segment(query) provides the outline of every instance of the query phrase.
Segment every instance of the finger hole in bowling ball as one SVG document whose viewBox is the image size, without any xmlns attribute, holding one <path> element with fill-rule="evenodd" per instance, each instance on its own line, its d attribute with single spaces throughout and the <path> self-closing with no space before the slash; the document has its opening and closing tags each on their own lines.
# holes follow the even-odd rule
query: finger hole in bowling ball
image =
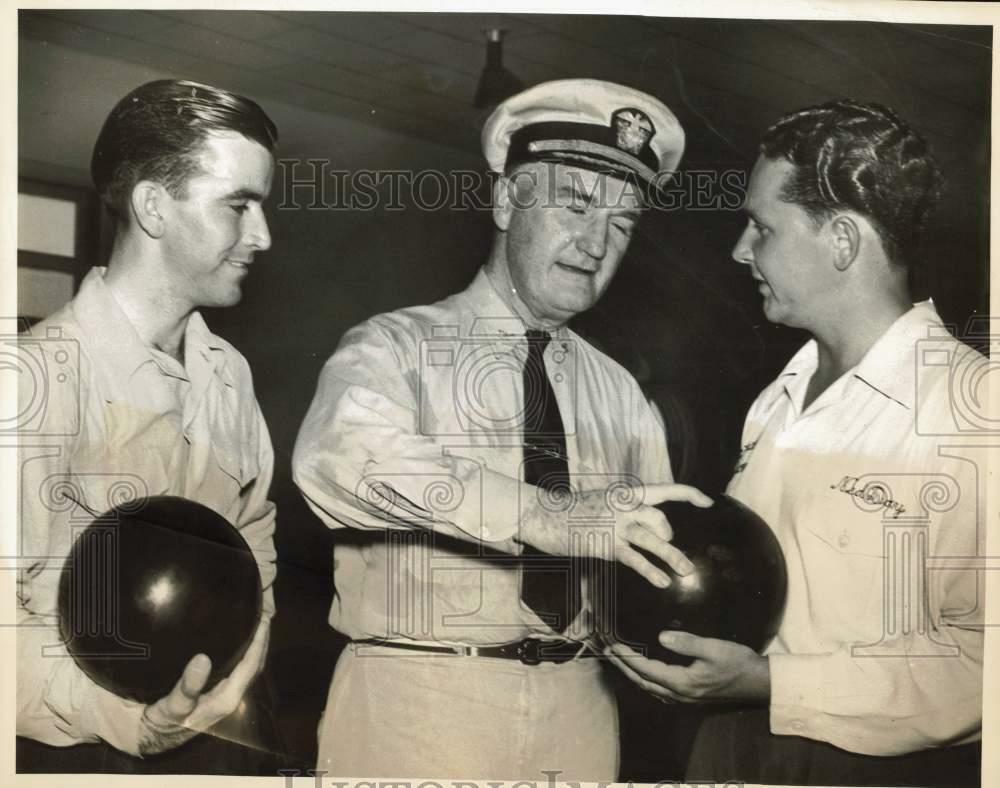
<svg viewBox="0 0 1000 788">
<path fill-rule="evenodd" d="M 778 541 L 769 526 L 749 508 L 727 495 L 718 495 L 712 507 L 703 509 L 683 502 L 667 502 L 656 506 L 667 516 L 674 533 L 672 541 L 694 564 L 693 572 L 680 576 L 658 558 L 640 549 L 642 554 L 671 578 L 671 586 L 660 590 L 633 570 L 615 561 L 606 566 L 612 578 L 591 584 L 591 601 L 598 631 L 606 641 L 623 643 L 650 657 L 670 664 L 689 665 L 693 659 L 664 648 L 657 638 L 663 630 L 674 630 L 741 643 L 760 653 L 777 632 L 783 614 L 787 590 L 786 566 Z"/>
<path fill-rule="evenodd" d="M 204 691 L 208 691 L 232 671 L 249 646 L 260 618 L 262 599 L 259 570 L 251 550 L 237 529 L 219 514 L 200 504 L 176 496 L 147 497 L 141 507 L 116 508 L 94 520 L 77 536 L 60 576 L 58 599 L 60 635 L 78 666 L 97 684 L 119 696 L 149 704 L 167 695 L 177 683 L 190 659 L 200 652 L 208 656 L 213 666 Z"/>
</svg>

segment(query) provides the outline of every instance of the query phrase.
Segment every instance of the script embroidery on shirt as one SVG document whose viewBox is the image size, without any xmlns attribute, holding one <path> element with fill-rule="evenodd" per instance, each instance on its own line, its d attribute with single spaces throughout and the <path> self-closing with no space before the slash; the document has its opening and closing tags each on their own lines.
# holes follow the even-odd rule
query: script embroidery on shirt
<svg viewBox="0 0 1000 788">
<path fill-rule="evenodd" d="M 891 518 L 895 519 L 906 510 L 905 506 L 889 497 L 886 487 L 877 481 L 869 482 L 859 487 L 860 477 L 844 476 L 838 483 L 830 485 L 830 489 L 835 489 L 859 499 L 869 505 L 881 507 L 892 512 Z"/>
<path fill-rule="evenodd" d="M 750 451 L 751 453 L 759 441 L 755 440 L 742 446 L 740 452 L 740 456 L 733 470 L 734 475 L 743 471 L 748 466 Z"/>
</svg>

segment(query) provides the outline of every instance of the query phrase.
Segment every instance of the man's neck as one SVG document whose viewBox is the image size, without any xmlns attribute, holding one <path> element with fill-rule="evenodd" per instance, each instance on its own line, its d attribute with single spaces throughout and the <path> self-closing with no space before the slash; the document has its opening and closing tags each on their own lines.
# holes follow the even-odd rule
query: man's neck
<svg viewBox="0 0 1000 788">
<path fill-rule="evenodd" d="M 555 332 L 565 324 L 537 318 L 520 296 L 510 277 L 509 271 L 506 265 L 492 258 L 485 266 L 484 270 L 493 288 L 504 303 L 517 317 L 521 319 L 527 329 L 534 329 Z"/>
<path fill-rule="evenodd" d="M 833 383 L 850 370 L 857 366 L 875 343 L 881 338 L 897 319 L 908 311 L 913 306 L 908 293 L 893 293 L 876 304 L 869 303 L 860 308 L 847 311 L 826 330 L 814 331 L 813 335 L 817 342 L 817 368 L 810 381 L 802 407 L 806 407 Z"/>
<path fill-rule="evenodd" d="M 184 336 L 188 320 L 193 310 L 174 297 L 158 266 L 142 264 L 139 259 L 127 257 L 125 250 L 115 247 L 108 265 L 105 282 L 118 304 L 126 315 L 143 343 L 168 354 L 183 364 L 184 358 Z"/>
</svg>

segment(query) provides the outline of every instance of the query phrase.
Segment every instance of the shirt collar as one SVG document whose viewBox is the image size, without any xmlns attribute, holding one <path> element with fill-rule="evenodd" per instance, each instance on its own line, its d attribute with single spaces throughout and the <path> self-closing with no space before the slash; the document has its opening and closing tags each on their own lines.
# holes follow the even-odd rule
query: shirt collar
<svg viewBox="0 0 1000 788">
<path fill-rule="evenodd" d="M 109 367 L 115 379 L 127 380 L 145 364 L 152 363 L 167 374 L 176 375 L 173 371 L 166 369 L 142 340 L 104 280 L 107 267 L 94 267 L 85 277 L 73 302 L 74 314 L 95 352 L 95 357 L 100 358 L 103 364 Z M 225 347 L 221 340 L 211 333 L 200 314 L 194 311 L 188 319 L 185 331 L 185 354 L 196 353 L 211 364 L 225 383 L 232 384 L 225 362 Z"/>
<path fill-rule="evenodd" d="M 931 300 L 916 304 L 898 318 L 882 336 L 870 348 L 854 371 L 855 376 L 886 396 L 909 408 L 914 406 L 916 391 L 916 361 L 917 343 L 946 330 Z"/>
<path fill-rule="evenodd" d="M 916 384 L 915 352 L 917 341 L 936 335 L 945 328 L 931 300 L 916 304 L 899 318 L 877 339 L 850 374 L 885 396 L 908 408 L 913 408 Z M 793 357 L 779 375 L 785 390 L 794 401 L 802 401 L 795 396 L 807 385 L 818 364 L 818 347 L 815 340 L 810 340 Z"/>
<path fill-rule="evenodd" d="M 497 291 L 483 266 L 463 294 L 467 300 L 472 317 L 469 329 L 469 336 L 500 339 L 525 336 L 526 327 L 522 319 L 510 308 Z M 549 332 L 554 338 L 565 338 L 569 336 L 569 330 L 565 325 L 557 329 Z"/>
<path fill-rule="evenodd" d="M 818 364 L 818 347 L 815 340 L 810 340 L 791 358 L 777 378 L 782 384 L 783 389 L 797 408 L 804 399 L 804 390 L 816 369 Z"/>
</svg>

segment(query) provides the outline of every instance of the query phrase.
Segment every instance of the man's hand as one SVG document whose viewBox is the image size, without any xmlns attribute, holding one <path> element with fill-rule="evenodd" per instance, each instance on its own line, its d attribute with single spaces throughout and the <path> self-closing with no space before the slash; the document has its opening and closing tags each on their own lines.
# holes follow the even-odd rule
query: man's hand
<svg viewBox="0 0 1000 788">
<path fill-rule="evenodd" d="M 767 703 L 770 699 L 770 676 L 768 659 L 744 645 L 722 640 L 700 637 L 684 632 L 671 631 L 661 633 L 659 640 L 663 646 L 674 652 L 695 658 L 693 663 L 686 667 L 668 664 L 641 656 L 629 647 L 619 644 L 610 645 L 604 652 L 634 683 L 664 701 L 690 703 L 699 702 L 756 701 Z"/>
<path fill-rule="evenodd" d="M 665 501 L 684 501 L 703 508 L 713 505 L 712 499 L 693 487 L 679 484 L 661 484 L 635 488 L 588 491 L 575 496 L 567 511 L 549 511 L 532 495 L 523 512 L 518 539 L 550 555 L 598 558 L 617 561 L 631 568 L 660 588 L 670 585 L 669 575 L 654 565 L 635 548 L 641 548 L 659 558 L 680 575 L 689 573 L 694 568 L 680 550 L 670 544 L 673 532 L 664 514 L 652 505 Z M 614 541 L 611 555 L 601 548 L 601 540 L 582 538 L 571 544 L 569 516 L 581 522 L 607 523 L 609 511 L 614 513 Z M 619 511 L 612 505 L 614 500 L 634 500 L 645 501 L 629 511 Z"/>
<path fill-rule="evenodd" d="M 145 708 L 141 721 L 139 752 L 144 756 L 168 751 L 184 743 L 234 712 L 250 684 L 264 666 L 269 635 L 269 621 L 262 620 L 246 653 L 229 676 L 221 680 L 210 692 L 202 694 L 211 670 L 211 661 L 205 654 L 198 654 L 191 659 L 173 690 L 165 697 Z"/>
</svg>

